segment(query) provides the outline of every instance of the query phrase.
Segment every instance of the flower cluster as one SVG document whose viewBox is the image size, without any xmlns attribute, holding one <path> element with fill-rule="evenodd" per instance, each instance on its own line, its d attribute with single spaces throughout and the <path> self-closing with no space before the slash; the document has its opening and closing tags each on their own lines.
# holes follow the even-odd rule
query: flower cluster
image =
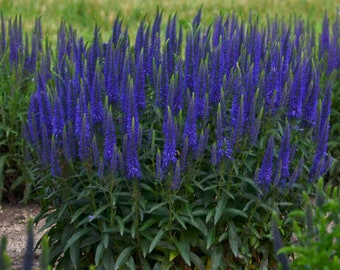
<svg viewBox="0 0 340 270">
<path fill-rule="evenodd" d="M 332 31 L 330 32 L 329 18 L 328 17 L 327 12 L 325 12 L 324 18 L 322 26 L 322 32 L 319 38 L 319 54 L 320 58 L 327 58 L 327 63 L 326 72 L 328 76 L 332 71 L 340 69 L 340 45 L 339 41 L 340 35 L 340 18 L 339 14 L 340 10 L 338 7 L 337 12 L 337 16 L 335 21 L 332 26 Z"/>
<path fill-rule="evenodd" d="M 36 69 L 42 50 L 42 36 L 40 18 L 36 19 L 32 33 L 24 33 L 22 20 L 19 15 L 6 21 L 1 11 L 0 14 L 0 154 L 1 158 L 0 181 L 0 202 L 4 196 L 10 201 L 19 199 L 19 196 L 23 196 L 23 186 L 26 184 L 27 178 L 22 176 L 25 169 L 25 165 L 29 162 L 24 162 L 24 142 L 22 134 L 22 127 L 27 115 L 27 109 L 29 102 L 29 98 L 34 90 L 35 82 L 34 77 Z"/>
<path fill-rule="evenodd" d="M 321 84 L 321 62 L 315 57 L 316 45 L 314 30 L 297 18 L 288 24 L 277 19 L 265 29 L 251 16 L 248 22 L 239 20 L 234 14 L 225 18 L 219 15 L 210 27 L 204 28 L 201 23 L 201 11 L 193 20 L 185 38 L 175 16 L 170 17 L 166 25 L 165 40 L 161 40 L 161 13 L 157 13 L 153 23 L 149 25 L 143 20 L 139 26 L 134 46 L 130 45 L 128 31 L 123 29 L 121 18 L 117 19 L 113 25 L 111 38 L 107 42 L 101 43 L 99 28 L 95 28 L 92 43 L 86 46 L 82 38 L 77 38 L 74 30 L 62 23 L 59 31 L 56 58 L 56 64 L 52 67 L 50 54 L 45 55 L 37 75 L 37 89 L 31 99 L 26 136 L 30 143 L 36 148 L 42 163 L 50 168 L 53 176 L 65 175 L 65 163 L 71 166 L 78 164 L 95 171 L 99 177 L 116 174 L 129 178 L 141 179 L 151 170 L 154 174 L 154 178 L 160 180 L 169 175 L 173 178 L 173 188 L 179 188 L 184 170 L 205 159 L 214 169 L 224 162 L 235 161 L 246 148 L 260 148 L 263 144 L 268 146 L 256 160 L 251 177 L 261 185 L 285 185 L 299 178 L 302 168 L 311 167 L 308 178 L 312 180 L 326 171 L 329 164 L 327 150 L 332 84 L 328 83 L 324 89 Z M 320 58 L 327 54 L 339 57 L 339 29 L 335 24 L 331 40 L 328 30 L 327 17 L 325 17 L 324 29 L 320 39 Z M 309 154 L 313 162 L 303 164 L 304 154 L 296 138 L 302 137 L 310 140 Z M 330 69 L 335 69 L 339 63 L 329 61 Z M 275 132 L 280 126 L 282 131 Z"/>
<path fill-rule="evenodd" d="M 30 41 L 28 34 L 24 38 L 22 24 L 22 20 L 20 16 L 17 16 L 13 19 L 9 19 L 7 28 L 2 12 L 0 18 L 1 22 L 0 49 L 0 58 L 6 57 L 7 51 L 9 54 L 9 61 L 10 65 L 18 68 L 21 64 L 20 68 L 22 68 L 26 74 L 30 74 L 35 72 L 36 64 L 38 60 L 38 56 L 42 49 L 42 33 L 40 17 L 36 19 L 34 28 L 33 33 Z"/>
</svg>

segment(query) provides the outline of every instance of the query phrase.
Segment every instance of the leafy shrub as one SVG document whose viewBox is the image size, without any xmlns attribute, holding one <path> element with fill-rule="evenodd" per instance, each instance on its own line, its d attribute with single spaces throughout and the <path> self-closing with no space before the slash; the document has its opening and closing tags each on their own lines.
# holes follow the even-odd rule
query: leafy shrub
<svg viewBox="0 0 340 270">
<path fill-rule="evenodd" d="M 41 50 L 41 28 L 40 19 L 36 20 L 35 27 L 31 36 L 31 41 L 28 40 L 28 35 L 24 37 L 22 29 L 22 22 L 21 17 L 16 17 L 12 20 L 8 20 L 8 26 L 6 27 L 3 15 L 1 13 L 0 52 L 0 203 L 4 193 L 4 199 L 12 202 L 22 198 L 24 194 L 23 187 L 24 189 L 27 180 L 23 172 L 24 164 L 24 143 L 22 131 L 22 127 L 26 118 L 29 98 L 35 87 L 34 78 L 35 68 L 38 57 Z"/>
<path fill-rule="evenodd" d="M 323 182 L 321 178 L 317 187 L 315 200 L 311 198 L 304 192 L 304 210 L 296 210 L 289 213 L 287 221 L 293 221 L 296 240 L 292 243 L 287 244 L 283 246 L 280 237 L 277 221 L 273 220 L 273 224 L 274 240 L 276 243 L 282 269 L 340 269 L 340 263 L 340 200 L 338 195 L 339 189 L 337 188 L 336 195 L 331 196 L 330 188 L 327 194 L 323 191 Z M 292 263 L 288 263 L 287 255 L 292 255 Z"/>
<path fill-rule="evenodd" d="M 240 20 L 233 14 L 225 18 L 219 15 L 208 29 L 201 25 L 199 11 L 183 41 L 183 34 L 175 15 L 169 18 L 165 34 L 165 41 L 161 42 L 160 26 L 162 14 L 158 12 L 152 25 L 142 20 L 134 43 L 131 47 L 127 30 L 123 31 L 121 18 L 115 21 L 110 40 L 102 44 L 97 26 L 91 44 L 85 45 L 82 38 L 78 39 L 74 30 L 62 23 L 54 60 L 49 53 L 43 59 L 36 77 L 37 88 L 31 99 L 25 135 L 40 161 L 36 182 L 43 208 L 36 221 L 46 218 L 51 251 L 51 263 L 60 269 L 82 269 L 93 263 L 98 269 L 166 269 L 191 266 L 200 269 L 226 269 L 230 267 L 264 267 L 277 265 L 272 247 L 270 219 L 273 211 L 285 215 L 292 209 L 298 209 L 302 203 L 301 192 L 328 170 L 331 160 L 327 152 L 332 86 L 332 81 L 321 82 L 323 58 L 319 61 L 313 28 L 296 17 L 288 24 L 278 19 L 262 28 L 256 18 L 250 17 L 248 21 Z M 291 229 L 286 225 L 287 236 Z"/>
</svg>

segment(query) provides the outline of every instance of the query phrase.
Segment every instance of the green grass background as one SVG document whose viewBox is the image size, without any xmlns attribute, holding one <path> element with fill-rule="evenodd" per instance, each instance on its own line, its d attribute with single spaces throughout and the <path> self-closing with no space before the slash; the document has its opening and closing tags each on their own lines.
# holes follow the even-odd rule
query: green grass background
<svg viewBox="0 0 340 270">
<path fill-rule="evenodd" d="M 242 17 L 248 17 L 249 10 L 252 10 L 253 14 L 258 14 L 261 21 L 265 21 L 267 13 L 271 19 L 276 16 L 288 18 L 295 13 L 305 19 L 306 18 L 315 24 L 317 34 L 321 29 L 322 20 L 325 10 L 327 11 L 331 21 L 333 21 L 340 6 L 340 0 L 229 0 L 200 0 L 198 1 L 172 0 L 81 0 L 0 0 L 0 8 L 6 20 L 18 14 L 22 15 L 25 30 L 28 31 L 33 28 L 35 17 L 40 16 L 42 21 L 44 36 L 49 38 L 51 41 L 56 40 L 56 35 L 62 18 L 76 29 L 79 35 L 82 35 L 87 41 L 91 38 L 93 29 L 96 23 L 100 26 L 102 35 L 106 38 L 110 35 L 112 23 L 119 13 L 124 19 L 124 26 L 128 26 L 131 38 L 134 38 L 139 22 L 146 14 L 149 22 L 153 19 L 158 6 L 163 13 L 163 24 L 167 21 L 168 16 L 176 12 L 180 22 L 185 28 L 189 22 L 193 18 L 203 4 L 203 12 L 202 21 L 206 24 L 211 23 L 214 17 L 221 13 L 227 14 L 228 12 L 235 11 Z"/>
</svg>

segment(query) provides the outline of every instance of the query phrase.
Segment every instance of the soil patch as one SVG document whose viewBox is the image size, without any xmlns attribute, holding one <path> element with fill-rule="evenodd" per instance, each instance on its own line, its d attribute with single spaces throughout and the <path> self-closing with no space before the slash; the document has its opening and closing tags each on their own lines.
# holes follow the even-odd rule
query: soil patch
<svg viewBox="0 0 340 270">
<path fill-rule="evenodd" d="M 39 205 L 33 203 L 25 204 L 8 204 L 4 203 L 0 205 L 0 238 L 5 235 L 7 239 L 7 252 L 11 258 L 12 264 L 12 270 L 17 270 L 22 269 L 22 265 L 26 247 L 27 235 L 27 224 L 29 219 L 35 217 L 39 213 L 40 209 Z M 38 232 L 42 225 L 43 224 L 38 224 L 38 226 L 34 226 L 34 237 L 35 243 L 43 234 Z M 40 250 L 35 250 L 35 258 L 34 267 L 39 267 L 39 258 Z"/>
</svg>

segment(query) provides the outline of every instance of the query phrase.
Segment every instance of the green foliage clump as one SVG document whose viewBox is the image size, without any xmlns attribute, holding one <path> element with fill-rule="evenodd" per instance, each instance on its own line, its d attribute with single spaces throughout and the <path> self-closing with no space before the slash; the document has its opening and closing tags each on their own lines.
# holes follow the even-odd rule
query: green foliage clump
<svg viewBox="0 0 340 270">
<path fill-rule="evenodd" d="M 283 269 L 340 269 L 340 206 L 339 187 L 333 189 L 329 186 L 326 193 L 324 190 L 323 180 L 320 179 L 317 186 L 315 197 L 311 197 L 304 193 L 304 209 L 300 210 L 295 210 L 289 213 L 285 222 L 289 223 L 293 222 L 294 233 L 291 243 L 282 243 L 278 229 L 278 224 L 277 220 L 273 219 L 274 240 L 278 254 L 279 261 Z M 288 262 L 289 255 L 291 262 Z"/>
</svg>

